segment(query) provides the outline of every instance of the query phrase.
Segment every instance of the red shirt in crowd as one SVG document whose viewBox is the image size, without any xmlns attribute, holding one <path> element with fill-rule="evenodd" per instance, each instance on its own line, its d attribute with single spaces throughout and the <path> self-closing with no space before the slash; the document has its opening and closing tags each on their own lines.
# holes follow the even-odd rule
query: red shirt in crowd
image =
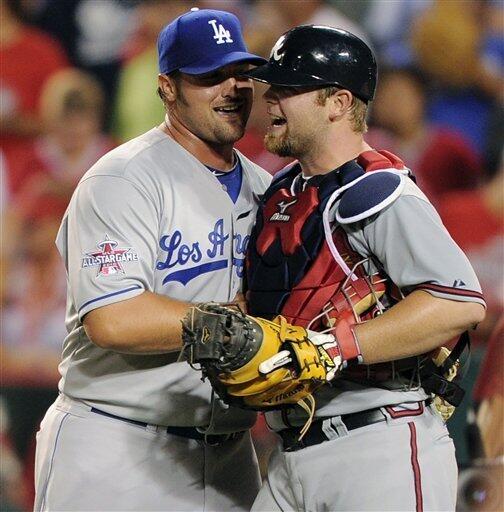
<svg viewBox="0 0 504 512">
<path fill-rule="evenodd" d="M 432 202 L 437 204 L 442 195 L 457 190 L 468 190 L 475 189 L 480 183 L 484 174 L 479 158 L 468 142 L 456 132 L 447 129 L 429 126 L 423 138 L 423 143 L 416 143 L 407 148 L 386 131 L 376 128 L 371 128 L 364 138 L 370 145 L 378 149 L 386 149 L 400 156 L 412 171 L 419 186 Z"/>
<path fill-rule="evenodd" d="M 477 402 L 481 402 L 498 394 L 503 394 L 504 390 L 504 315 L 502 315 L 488 343 L 487 350 L 479 372 L 479 376 L 474 389 L 473 396 Z"/>
<path fill-rule="evenodd" d="M 468 143 L 457 133 L 444 129 L 433 128 L 424 151 L 419 154 L 416 162 L 410 162 L 414 167 L 420 185 L 426 194 L 435 198 L 440 198 L 443 194 L 456 190 L 470 190 L 477 187 L 483 177 L 483 171 L 479 159 Z"/>
<path fill-rule="evenodd" d="M 470 261 L 480 281 L 487 304 L 488 309 L 499 315 L 504 308 L 504 282 L 502 268 L 504 253 L 504 221 L 501 216 L 495 214 L 486 206 L 483 193 L 479 191 L 459 191 L 444 195 L 437 207 L 438 211 L 446 227 L 453 238 L 466 254 Z"/>
<path fill-rule="evenodd" d="M 8 173 L 14 175 L 12 181 L 16 182 L 17 162 L 28 138 L 7 133 L 9 118 L 16 115 L 36 115 L 38 111 L 40 96 L 46 81 L 53 73 L 67 66 L 68 62 L 64 52 L 60 45 L 49 36 L 36 29 L 23 26 L 13 42 L 0 46 L 0 90 L 2 101 L 0 116 L 2 120 L 2 132 L 0 136 L 0 146 L 7 160 Z"/>
</svg>

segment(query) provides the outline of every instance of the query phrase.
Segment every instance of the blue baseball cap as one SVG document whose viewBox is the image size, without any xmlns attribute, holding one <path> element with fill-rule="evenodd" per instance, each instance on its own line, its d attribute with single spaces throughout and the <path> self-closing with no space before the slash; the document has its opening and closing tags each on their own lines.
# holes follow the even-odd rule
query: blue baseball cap
<svg viewBox="0 0 504 512">
<path fill-rule="evenodd" d="M 180 16 L 163 28 L 158 37 L 158 57 L 160 73 L 167 74 L 177 70 L 187 74 L 197 75 L 207 73 L 229 64 L 240 62 L 248 62 L 259 65 L 268 62 L 264 59 L 248 52 L 242 35 L 240 22 L 236 16 L 224 11 L 193 8 L 191 11 Z"/>
</svg>

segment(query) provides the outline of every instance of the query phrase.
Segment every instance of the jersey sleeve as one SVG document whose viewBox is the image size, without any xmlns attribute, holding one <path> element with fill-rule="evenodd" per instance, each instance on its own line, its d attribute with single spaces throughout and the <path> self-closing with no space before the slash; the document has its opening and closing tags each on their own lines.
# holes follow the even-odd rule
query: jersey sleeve
<svg viewBox="0 0 504 512">
<path fill-rule="evenodd" d="M 435 296 L 451 300 L 475 302 L 485 305 L 479 282 L 467 257 L 450 236 L 433 206 L 419 195 L 413 194 L 406 194 L 401 196 L 387 208 L 367 221 L 358 228 L 350 228 L 349 239 L 355 250 L 367 256 L 374 255 L 395 284 L 406 294 L 418 289 L 423 290 Z"/>
<path fill-rule="evenodd" d="M 159 218 L 154 202 L 137 185 L 122 177 L 106 176 L 93 176 L 82 182 L 78 187 L 71 202 L 59 232 L 56 243 L 65 263 L 69 284 L 69 291 L 81 322 L 85 314 L 96 308 L 131 298 L 153 288 L 153 271 L 157 254 L 157 233 Z"/>
</svg>

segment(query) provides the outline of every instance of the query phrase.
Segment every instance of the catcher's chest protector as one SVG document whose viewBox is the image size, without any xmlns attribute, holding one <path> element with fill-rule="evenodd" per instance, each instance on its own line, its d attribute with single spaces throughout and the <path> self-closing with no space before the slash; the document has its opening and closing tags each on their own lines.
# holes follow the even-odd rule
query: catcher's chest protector
<svg viewBox="0 0 504 512">
<path fill-rule="evenodd" d="M 325 238 L 323 219 L 324 208 L 334 191 L 364 174 L 364 170 L 352 161 L 326 175 L 311 178 L 303 191 L 296 192 L 292 190 L 293 183 L 300 170 L 297 165 L 272 185 L 263 199 L 250 240 L 247 267 L 248 303 L 250 315 L 268 318 L 281 314 L 292 324 L 306 327 L 336 295 L 347 275 L 332 255 Z M 337 226 L 332 235 L 335 246 L 348 267 L 352 267 L 363 258 L 351 249 L 345 231 Z M 364 277 L 362 267 L 355 270 L 358 277 Z M 316 330 L 318 324 L 313 324 L 309 327 Z"/>
</svg>

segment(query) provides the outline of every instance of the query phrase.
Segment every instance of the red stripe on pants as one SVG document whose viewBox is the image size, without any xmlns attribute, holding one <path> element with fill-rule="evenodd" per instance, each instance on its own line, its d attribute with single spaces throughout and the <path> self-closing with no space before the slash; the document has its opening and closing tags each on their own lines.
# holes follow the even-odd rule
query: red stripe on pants
<svg viewBox="0 0 504 512">
<path fill-rule="evenodd" d="M 420 468 L 418 460 L 418 454 L 417 441 L 416 428 L 414 422 L 408 423 L 410 431 L 411 462 L 413 470 L 414 478 L 415 489 L 416 503 L 416 512 L 423 512 L 423 503 L 421 483 L 421 477 Z"/>
</svg>

